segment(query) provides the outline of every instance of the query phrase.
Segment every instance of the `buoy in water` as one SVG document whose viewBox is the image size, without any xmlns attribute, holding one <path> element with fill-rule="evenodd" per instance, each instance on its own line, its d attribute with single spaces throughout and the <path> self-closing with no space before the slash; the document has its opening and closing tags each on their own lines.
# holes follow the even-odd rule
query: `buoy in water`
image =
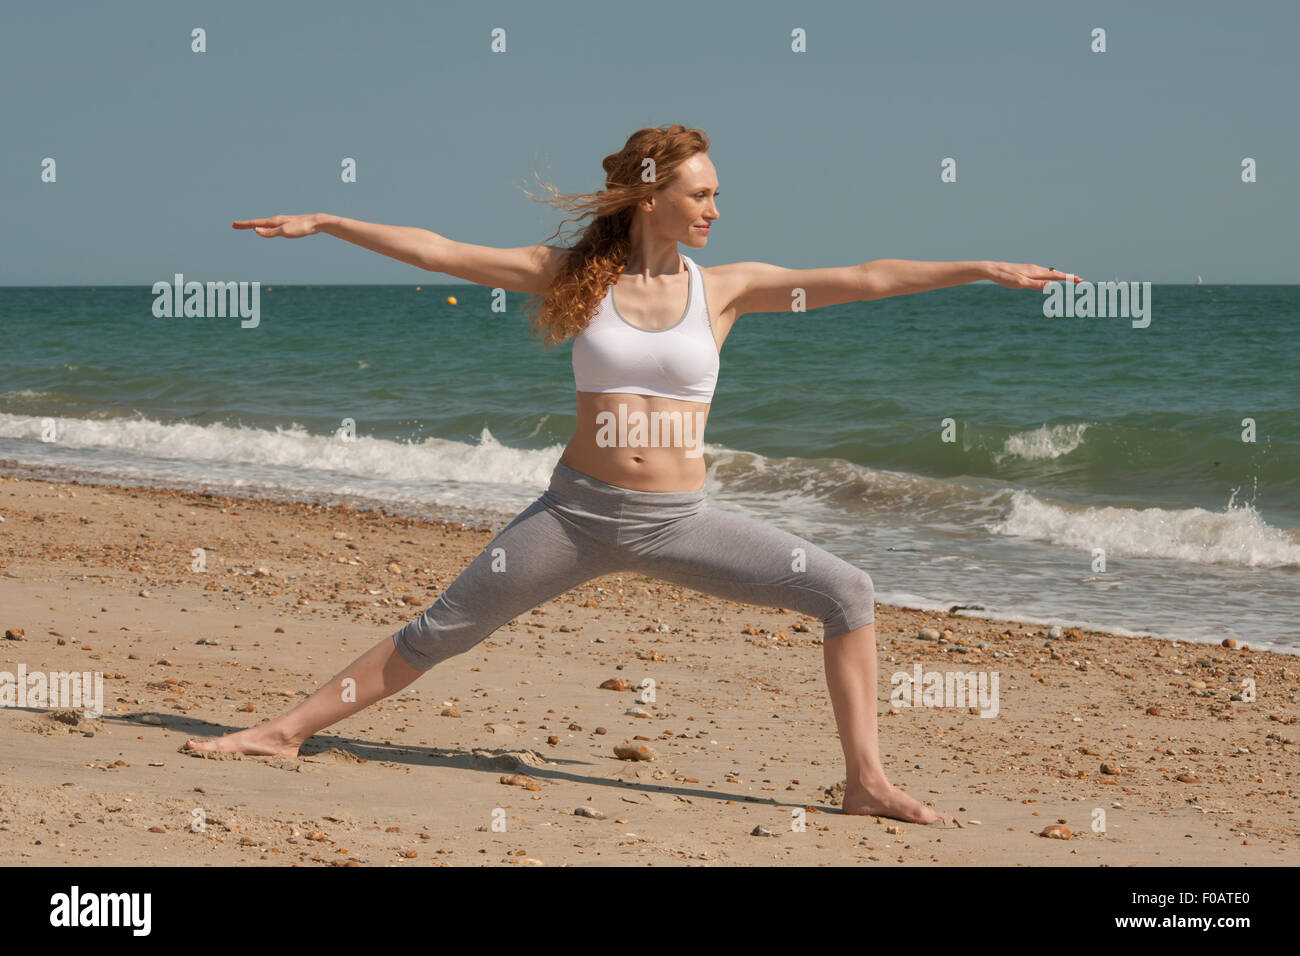
<svg viewBox="0 0 1300 956">
<path fill-rule="evenodd" d="M 455 296 L 449 296 L 445 302 L 450 305 L 454 305 L 458 304 Z"/>
<path fill-rule="evenodd" d="M 416 288 L 415 286 L 415 291 L 421 291 L 421 287 L 417 286 Z"/>
</svg>

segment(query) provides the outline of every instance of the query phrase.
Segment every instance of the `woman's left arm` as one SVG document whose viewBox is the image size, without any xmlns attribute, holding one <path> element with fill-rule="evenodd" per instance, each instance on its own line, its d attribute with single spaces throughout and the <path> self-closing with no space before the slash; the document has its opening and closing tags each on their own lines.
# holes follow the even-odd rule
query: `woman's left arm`
<svg viewBox="0 0 1300 956">
<path fill-rule="evenodd" d="M 785 268 L 761 262 L 740 262 L 717 267 L 713 270 L 725 287 L 734 290 L 729 300 L 736 316 L 752 313 L 789 311 L 797 300 L 807 310 L 856 301 L 864 301 L 920 292 L 990 279 L 1008 288 L 1041 290 L 1051 281 L 1081 281 L 1078 277 L 1036 265 L 988 261 L 938 262 L 892 259 L 881 259 L 853 266 L 802 270 Z"/>
<path fill-rule="evenodd" d="M 890 259 L 867 262 L 862 266 L 867 294 L 863 299 L 875 299 L 926 291 L 984 280 L 991 280 L 1009 288 L 1027 288 L 1041 290 L 1051 281 L 1080 281 L 1078 277 L 1032 264 L 1021 264 L 987 261 L 953 262 L 936 262 Z"/>
</svg>

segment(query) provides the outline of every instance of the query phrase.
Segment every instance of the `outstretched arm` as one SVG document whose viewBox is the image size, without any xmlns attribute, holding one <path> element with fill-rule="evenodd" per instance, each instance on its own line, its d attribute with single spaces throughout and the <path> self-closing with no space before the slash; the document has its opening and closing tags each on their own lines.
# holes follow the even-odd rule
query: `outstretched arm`
<svg viewBox="0 0 1300 956">
<path fill-rule="evenodd" d="M 530 293 L 544 293 L 568 252 L 551 246 L 531 246 L 503 249 L 458 242 L 422 228 L 378 224 L 321 213 L 236 221 L 231 225 L 237 229 L 253 229 L 262 237 L 298 238 L 323 233 L 337 237 L 383 255 L 428 271 L 440 272 L 490 287 Z"/>
<path fill-rule="evenodd" d="M 743 262 L 724 267 L 738 291 L 734 302 L 737 315 L 753 312 L 776 312 L 789 310 L 796 290 L 802 290 L 805 308 L 812 309 L 849 302 L 871 300 L 932 290 L 989 279 L 1005 287 L 1041 289 L 1050 281 L 1065 281 L 1070 278 L 1066 273 L 1033 265 L 986 261 L 936 262 L 893 259 L 883 259 L 848 267 L 800 270 L 790 269 L 759 262 Z"/>
</svg>

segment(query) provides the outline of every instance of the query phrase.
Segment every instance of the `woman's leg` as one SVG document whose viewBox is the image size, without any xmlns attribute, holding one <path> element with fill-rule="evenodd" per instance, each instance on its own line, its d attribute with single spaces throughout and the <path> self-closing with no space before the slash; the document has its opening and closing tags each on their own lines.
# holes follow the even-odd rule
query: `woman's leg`
<svg viewBox="0 0 1300 956">
<path fill-rule="evenodd" d="M 234 752 L 256 755 L 296 755 L 301 744 L 313 734 L 404 688 L 425 672 L 406 663 L 397 651 L 393 637 L 384 638 L 306 699 L 289 711 L 265 723 L 209 741 L 188 741 L 187 746 L 190 750 Z"/>
<path fill-rule="evenodd" d="M 421 616 L 376 644 L 295 708 L 261 725 L 205 742 L 189 741 L 187 747 L 194 750 L 293 755 L 309 736 L 404 688 L 442 660 L 468 650 L 516 616 L 595 577 L 618 570 L 608 550 L 584 538 L 547 504 L 545 495 L 514 518 Z"/>
<path fill-rule="evenodd" d="M 686 587 L 742 603 L 790 608 L 820 618 L 824 626 L 823 650 L 827 684 L 846 762 L 847 784 L 843 808 L 846 813 L 870 813 L 924 824 L 951 817 L 938 813 L 889 784 L 879 754 L 877 715 L 878 668 L 874 626 L 874 585 L 868 574 L 805 540 L 741 514 L 707 508 L 669 522 L 662 531 L 638 543 L 636 570 Z"/>
</svg>

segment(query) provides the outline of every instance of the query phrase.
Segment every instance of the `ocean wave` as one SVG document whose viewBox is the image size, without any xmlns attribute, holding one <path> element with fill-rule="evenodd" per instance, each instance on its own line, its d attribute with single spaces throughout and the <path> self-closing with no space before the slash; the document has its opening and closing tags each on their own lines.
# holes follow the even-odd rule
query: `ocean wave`
<svg viewBox="0 0 1300 956">
<path fill-rule="evenodd" d="M 1169 558 L 1185 562 L 1255 568 L 1300 567 L 1300 543 L 1295 532 L 1269 526 L 1252 505 L 1229 500 L 1223 512 L 1213 512 L 1197 507 L 1184 509 L 1105 507 L 1071 508 L 1047 502 L 1024 490 L 1014 491 L 1004 517 L 985 526 L 995 534 L 1026 537 L 1088 552 L 1101 547 L 1108 557 L 1120 556 Z"/>
<path fill-rule="evenodd" d="M 503 446 L 484 427 L 477 445 L 432 437 L 410 444 L 360 435 L 348 442 L 334 435 L 314 435 L 298 424 L 272 430 L 222 424 L 163 423 L 144 418 L 97 420 L 55 417 L 58 448 L 106 450 L 157 459 L 315 470 L 396 481 L 439 481 L 493 483 L 521 486 L 545 485 L 563 446 L 540 449 L 520 449 Z M 0 414 L 0 437 L 40 441 L 44 418 Z"/>
<path fill-rule="evenodd" d="M 1006 438 L 1001 452 L 993 455 L 993 462 L 1000 465 L 1005 460 L 1012 458 L 1031 460 L 1056 459 L 1073 452 L 1084 443 L 1084 435 L 1090 423 L 1070 423 L 1054 425 L 1043 425 L 1036 429 L 1014 433 Z"/>
</svg>

